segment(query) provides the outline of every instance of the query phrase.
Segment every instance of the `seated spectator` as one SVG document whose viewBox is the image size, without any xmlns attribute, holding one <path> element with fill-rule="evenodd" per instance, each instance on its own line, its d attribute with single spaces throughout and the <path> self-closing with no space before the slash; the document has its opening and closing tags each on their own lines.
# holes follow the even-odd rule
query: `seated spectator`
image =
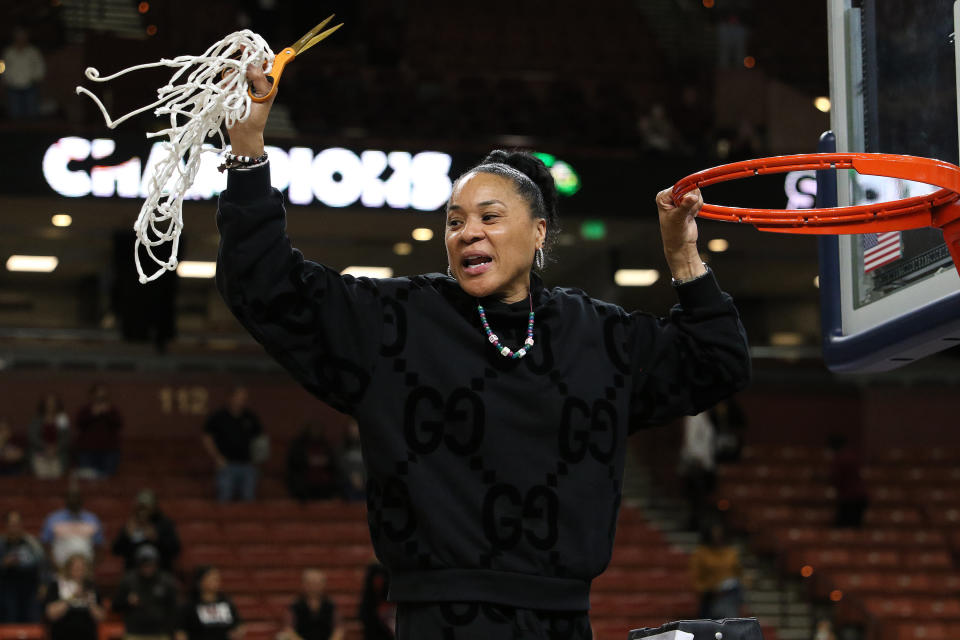
<svg viewBox="0 0 960 640">
<path fill-rule="evenodd" d="M 359 608 L 358 616 L 363 626 L 364 640 L 393 640 L 396 620 L 396 605 L 386 599 L 389 591 L 389 575 L 385 567 L 379 563 L 375 562 L 368 566 L 364 581 L 361 602 Z"/>
<path fill-rule="evenodd" d="M 217 470 L 217 497 L 220 502 L 226 502 L 234 500 L 251 501 L 255 499 L 258 476 L 258 471 L 254 463 L 253 455 L 254 443 L 262 435 L 263 431 L 260 421 L 256 414 L 247 407 L 247 390 L 238 386 L 233 391 L 227 405 L 209 416 L 206 422 L 203 443 L 204 447 L 216 464 Z"/>
<path fill-rule="evenodd" d="M 359 428 L 356 420 L 351 420 L 348 425 L 346 434 L 337 455 L 337 466 L 340 478 L 342 497 L 348 501 L 362 501 L 366 499 L 365 484 L 365 472 L 359 435 Z"/>
<path fill-rule="evenodd" d="M 125 640 L 170 640 L 176 626 L 178 603 L 178 590 L 176 582 L 172 575 L 159 568 L 160 555 L 156 547 L 149 544 L 144 544 L 137 547 L 135 554 L 135 568 L 127 572 L 118 587 L 112 605 L 113 611 L 124 614 Z"/>
<path fill-rule="evenodd" d="M 288 612 L 285 627 L 277 636 L 277 640 L 343 640 L 344 630 L 333 602 L 325 593 L 326 577 L 322 571 L 311 569 L 303 571 L 302 580 L 302 593 L 291 606 Z"/>
<path fill-rule="evenodd" d="M 63 564 L 63 568 L 55 580 L 48 586 L 44 603 L 44 612 L 48 627 L 48 640 L 98 640 L 98 626 L 105 616 L 99 596 L 91 578 L 90 563 L 87 557 L 81 553 L 70 556 Z"/>
<path fill-rule="evenodd" d="M 703 412 L 697 415 L 684 417 L 683 422 L 684 429 L 679 461 L 679 471 L 688 505 L 688 529 L 695 531 L 700 530 L 702 526 L 702 515 L 708 510 L 716 483 L 715 442 L 715 428 L 708 412 Z"/>
<path fill-rule="evenodd" d="M 45 559 L 43 548 L 34 537 L 25 532 L 19 512 L 11 511 L 6 516 L 6 526 L 4 534 L 0 538 L 0 623 L 32 623 L 40 620 L 38 596 Z"/>
<path fill-rule="evenodd" d="M 82 495 L 77 487 L 72 486 L 68 489 L 65 508 L 53 512 L 47 516 L 39 540 L 49 548 L 51 558 L 55 567 L 63 567 L 66 560 L 75 555 L 83 555 L 92 563 L 95 557 L 97 548 L 104 544 L 103 530 L 99 518 L 94 514 L 82 508 L 83 502 Z"/>
<path fill-rule="evenodd" d="M 704 619 L 717 619 L 739 617 L 743 598 L 741 579 L 742 571 L 738 549 L 727 541 L 725 527 L 721 521 L 715 519 L 705 527 L 701 534 L 701 542 L 691 555 L 690 564 L 694 587 L 700 595 L 700 605 L 699 618 Z"/>
<path fill-rule="evenodd" d="M 234 604 L 221 590 L 221 578 L 218 569 L 208 566 L 201 566 L 195 570 L 193 591 L 190 598 L 181 610 L 174 640 L 240 640 L 245 635 L 240 617 Z"/>
<path fill-rule="evenodd" d="M 159 554 L 159 567 L 165 571 L 172 571 L 176 559 L 181 549 L 180 541 L 173 522 L 158 509 L 154 492 L 148 489 L 143 489 L 136 496 L 133 512 L 123 529 L 119 531 L 112 545 L 113 554 L 124 558 L 126 570 L 136 569 L 137 565 L 137 552 L 141 546 L 149 546 L 155 548 Z"/>
<path fill-rule="evenodd" d="M 733 463 L 739 461 L 742 453 L 744 435 L 747 425 L 745 414 L 736 399 L 732 397 L 720 401 L 708 412 L 715 429 L 715 459 L 717 463 Z"/>
<path fill-rule="evenodd" d="M 845 435 L 837 435 L 830 438 L 829 445 L 834 453 L 831 472 L 831 480 L 836 496 L 835 527 L 858 528 L 862 526 L 865 513 L 869 504 L 869 495 L 862 477 L 862 457 L 858 448 L 851 444 Z"/>
<path fill-rule="evenodd" d="M 334 452 L 330 446 L 319 424 L 312 422 L 307 424 L 298 436 L 290 442 L 287 458 L 286 472 L 288 489 L 292 497 L 302 500 L 330 499 L 335 497 L 338 492 Z"/>
<path fill-rule="evenodd" d="M 28 428 L 28 437 L 30 452 L 30 462 L 33 472 L 38 478 L 49 479 L 61 477 L 67 468 L 70 442 L 70 422 L 59 396 L 53 393 L 48 393 L 42 397 L 38 405 L 36 414 Z"/>
<path fill-rule="evenodd" d="M 5 62 L 6 72 L 0 76 L 6 89 L 8 117 L 12 120 L 36 117 L 39 113 L 38 85 L 45 75 L 45 66 L 43 56 L 39 49 L 30 42 L 27 30 L 19 26 L 13 29 L 13 43 L 3 50 L 2 58 Z"/>
<path fill-rule="evenodd" d="M 6 418 L 0 417 L 0 476 L 19 475 L 24 471 L 24 465 L 26 457 L 25 450 L 22 443 L 12 431 Z"/>
<path fill-rule="evenodd" d="M 108 477 L 115 474 L 120 458 L 120 432 L 123 426 L 123 420 L 118 410 L 112 403 L 105 385 L 97 383 L 91 388 L 89 403 L 78 412 L 76 420 L 76 439 L 74 450 L 78 470 L 93 477 Z"/>
</svg>

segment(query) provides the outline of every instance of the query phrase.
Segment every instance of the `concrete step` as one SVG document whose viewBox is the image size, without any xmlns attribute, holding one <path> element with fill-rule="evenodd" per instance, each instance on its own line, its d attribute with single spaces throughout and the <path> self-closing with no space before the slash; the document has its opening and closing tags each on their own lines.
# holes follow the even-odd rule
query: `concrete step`
<svg viewBox="0 0 960 640">
<path fill-rule="evenodd" d="M 809 640 L 814 636 L 811 629 L 808 625 L 807 627 L 787 628 L 779 628 L 777 632 L 778 636 L 781 640 Z"/>
<path fill-rule="evenodd" d="M 754 582 L 750 589 L 746 589 L 746 602 L 767 605 L 775 603 L 800 603 L 809 604 L 799 594 L 788 591 L 782 592 L 774 588 L 767 587 Z"/>
</svg>

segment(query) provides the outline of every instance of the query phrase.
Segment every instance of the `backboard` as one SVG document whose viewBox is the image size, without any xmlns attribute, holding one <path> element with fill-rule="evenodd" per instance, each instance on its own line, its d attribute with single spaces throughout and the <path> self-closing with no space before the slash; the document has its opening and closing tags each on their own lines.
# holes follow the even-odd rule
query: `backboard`
<svg viewBox="0 0 960 640">
<path fill-rule="evenodd" d="M 960 0 L 828 0 L 828 14 L 832 136 L 823 136 L 820 151 L 860 151 L 923 156 L 960 164 L 960 112 L 958 108 L 958 72 L 960 55 L 955 36 L 960 24 Z M 825 362 L 834 371 L 886 371 L 960 343 L 960 280 L 941 235 L 935 228 L 901 232 L 821 237 L 820 246 L 820 281 Z M 929 185 L 894 179 L 860 175 L 850 170 L 818 174 L 818 206 L 840 206 L 892 200 L 934 191 Z"/>
</svg>

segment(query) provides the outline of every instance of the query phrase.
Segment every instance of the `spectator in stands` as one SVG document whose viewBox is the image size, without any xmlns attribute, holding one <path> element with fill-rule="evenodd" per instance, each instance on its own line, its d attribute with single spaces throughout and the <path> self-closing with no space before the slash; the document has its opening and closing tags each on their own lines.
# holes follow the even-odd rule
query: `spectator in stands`
<svg viewBox="0 0 960 640">
<path fill-rule="evenodd" d="M 656 103 L 651 106 L 650 111 L 639 119 L 638 128 L 643 140 L 644 147 L 649 150 L 665 153 L 676 153 L 682 146 L 682 140 L 676 128 L 667 116 L 666 109 L 662 104 Z"/>
<path fill-rule="evenodd" d="M 727 463 L 739 461 L 743 445 L 743 434 L 746 428 L 746 419 L 743 411 L 735 399 L 731 397 L 717 403 L 708 413 L 715 430 L 715 462 L 720 463 Z"/>
<path fill-rule="evenodd" d="M 30 453 L 30 462 L 34 473 L 38 478 L 49 479 L 61 477 L 67 468 L 70 442 L 70 421 L 59 396 L 54 393 L 48 393 L 43 396 L 38 404 L 36 415 L 28 427 L 28 438 Z"/>
<path fill-rule="evenodd" d="M 0 538 L 0 623 L 32 623 L 39 621 L 38 596 L 45 559 L 43 548 L 37 540 L 24 530 L 20 513 L 16 511 L 10 511 L 6 516 L 6 526 L 4 534 Z"/>
<path fill-rule="evenodd" d="M 333 499 L 338 493 L 337 479 L 338 474 L 335 462 L 335 454 L 324 433 L 322 425 L 311 421 L 303 429 L 297 437 L 290 442 L 286 462 L 286 472 L 288 489 L 291 496 L 300 500 Z"/>
<path fill-rule="evenodd" d="M 719 619 L 739 616 L 743 598 L 741 579 L 742 571 L 738 549 L 727 541 L 726 528 L 719 519 L 713 519 L 701 533 L 701 542 L 691 555 L 690 564 L 694 586 L 700 597 L 700 606 L 699 617 L 703 619 Z"/>
<path fill-rule="evenodd" d="M 38 48 L 30 43 L 27 31 L 22 27 L 16 27 L 13 31 L 13 43 L 3 51 L 2 58 L 5 63 L 6 70 L 0 77 L 5 85 L 7 96 L 7 114 L 10 119 L 20 119 L 36 117 L 39 113 L 38 85 L 45 75 L 45 66 L 42 54 Z"/>
<path fill-rule="evenodd" d="M 113 554 L 124 558 L 126 570 L 138 568 L 137 551 L 145 545 L 156 549 L 159 555 L 159 567 L 166 571 L 172 571 L 175 561 L 181 550 L 181 545 L 174 522 L 158 508 L 155 493 L 149 489 L 143 489 L 136 496 L 133 512 L 123 529 L 119 531 L 112 545 Z"/>
<path fill-rule="evenodd" d="M 716 33 L 717 54 L 716 61 L 717 67 L 723 69 L 740 69 L 745 63 L 749 30 L 740 20 L 740 16 L 735 13 L 732 13 L 716 25 Z"/>
<path fill-rule="evenodd" d="M 245 635 L 240 617 L 234 604 L 221 590 L 221 578 L 218 570 L 210 566 L 202 566 L 195 569 L 193 594 L 181 611 L 174 640 L 239 640 Z"/>
<path fill-rule="evenodd" d="M 850 443 L 846 436 L 837 435 L 830 438 L 829 445 L 834 453 L 831 472 L 831 479 L 836 495 L 836 503 L 835 526 L 840 527 L 853 527 L 858 528 L 862 526 L 864 515 L 869 503 L 869 496 L 861 474 L 862 459 L 859 449 Z"/>
<path fill-rule="evenodd" d="M 97 383 L 90 389 L 90 401 L 77 413 L 76 424 L 77 437 L 74 448 L 78 470 L 99 477 L 108 477 L 115 474 L 120 458 L 120 432 L 123 426 L 122 416 L 110 399 L 108 391 L 105 385 Z"/>
<path fill-rule="evenodd" d="M 337 454 L 337 466 L 340 477 L 342 496 L 346 501 L 360 501 L 365 500 L 365 472 L 360 441 L 358 422 L 352 419 L 348 424 L 346 434 Z"/>
<path fill-rule="evenodd" d="M 326 578 L 324 572 L 314 569 L 306 569 L 302 576 L 302 593 L 288 610 L 284 629 L 277 635 L 277 640 L 343 640 L 345 632 L 333 601 L 325 594 Z"/>
<path fill-rule="evenodd" d="M 813 640 L 837 640 L 833 627 L 832 621 L 828 618 L 823 618 L 817 621 Z"/>
<path fill-rule="evenodd" d="M 0 416 L 0 476 L 18 475 L 23 472 L 26 457 L 25 450 L 20 440 L 11 428 L 6 418 Z"/>
<path fill-rule="evenodd" d="M 389 591 L 389 575 L 386 568 L 377 562 L 373 562 L 367 567 L 358 615 L 364 630 L 364 640 L 392 640 L 395 636 L 396 605 L 386 599 Z"/>
<path fill-rule="evenodd" d="M 205 448 L 217 466 L 217 497 L 220 502 L 227 502 L 236 499 L 250 501 L 255 499 L 258 476 L 258 470 L 254 463 L 254 443 L 264 433 L 258 416 L 247 406 L 248 394 L 244 387 L 236 387 L 232 392 L 227 405 L 209 416 L 206 422 L 203 443 Z"/>
<path fill-rule="evenodd" d="M 125 640 L 170 640 L 176 626 L 178 607 L 178 587 L 173 576 L 159 567 L 160 554 L 157 548 L 149 544 L 138 546 L 135 553 L 135 568 L 127 573 L 118 586 L 111 608 L 116 612 L 124 614 Z"/>
<path fill-rule="evenodd" d="M 56 567 L 63 567 L 67 559 L 77 555 L 83 555 L 92 563 L 95 557 L 96 550 L 104 544 L 103 530 L 99 518 L 94 514 L 83 509 L 83 498 L 77 486 L 71 486 L 67 492 L 65 508 L 53 512 L 47 516 L 39 540 L 50 549 L 49 555 Z"/>
<path fill-rule="evenodd" d="M 715 458 L 715 429 L 708 412 L 702 413 L 684 418 L 683 444 L 680 453 L 679 470 L 688 504 L 689 514 L 688 528 L 695 531 L 701 528 L 703 514 L 709 507 L 709 499 L 715 487 L 716 481 Z"/>
<path fill-rule="evenodd" d="M 105 616 L 100 597 L 91 578 L 90 561 L 85 554 L 73 554 L 64 562 L 62 570 L 54 581 L 48 586 L 44 603 L 44 611 L 48 626 L 48 640 L 98 640 L 98 624 Z"/>
</svg>

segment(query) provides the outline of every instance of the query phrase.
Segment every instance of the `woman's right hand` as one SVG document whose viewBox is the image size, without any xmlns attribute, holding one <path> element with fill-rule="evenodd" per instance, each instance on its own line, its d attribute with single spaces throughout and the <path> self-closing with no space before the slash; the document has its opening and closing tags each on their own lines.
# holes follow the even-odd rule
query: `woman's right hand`
<svg viewBox="0 0 960 640">
<path fill-rule="evenodd" d="M 264 131 L 271 107 L 276 97 L 275 93 L 269 100 L 261 103 L 251 101 L 249 117 L 243 122 L 237 122 L 234 127 L 227 129 L 231 144 L 233 154 L 259 158 L 264 152 Z M 246 77 L 254 94 L 260 96 L 267 94 L 271 88 L 271 82 L 267 78 L 263 70 L 255 65 L 248 65 Z"/>
</svg>

